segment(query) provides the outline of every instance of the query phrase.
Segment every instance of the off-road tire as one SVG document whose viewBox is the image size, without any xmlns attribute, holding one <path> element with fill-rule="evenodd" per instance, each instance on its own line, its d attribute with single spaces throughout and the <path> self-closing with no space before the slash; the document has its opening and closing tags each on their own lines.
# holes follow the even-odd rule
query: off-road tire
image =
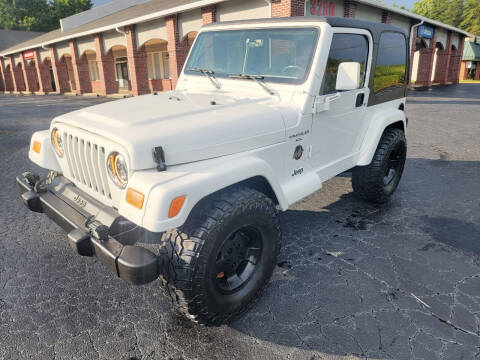
<svg viewBox="0 0 480 360">
<path fill-rule="evenodd" d="M 355 194 L 362 199 L 372 203 L 385 203 L 395 191 L 398 185 L 402 175 L 406 158 L 406 141 L 404 131 L 394 128 L 390 128 L 385 130 L 381 138 L 371 163 L 366 166 L 359 166 L 353 169 L 352 174 L 352 186 Z M 398 155 L 398 163 L 394 175 L 388 184 L 385 184 L 384 180 L 387 176 L 391 168 L 391 157 Z"/>
<path fill-rule="evenodd" d="M 228 322 L 241 313 L 250 305 L 270 278 L 275 266 L 281 238 L 281 232 L 276 208 L 272 200 L 262 193 L 250 188 L 238 187 L 225 190 L 210 196 L 195 207 L 184 225 L 163 235 L 160 257 L 162 272 L 160 279 L 177 312 L 195 322 L 205 325 L 218 325 Z M 263 246 L 256 270 L 245 285 L 232 295 L 226 295 L 218 290 L 215 280 L 213 265 L 218 259 L 218 252 L 222 249 L 233 230 L 246 223 L 259 227 L 262 236 Z"/>
</svg>

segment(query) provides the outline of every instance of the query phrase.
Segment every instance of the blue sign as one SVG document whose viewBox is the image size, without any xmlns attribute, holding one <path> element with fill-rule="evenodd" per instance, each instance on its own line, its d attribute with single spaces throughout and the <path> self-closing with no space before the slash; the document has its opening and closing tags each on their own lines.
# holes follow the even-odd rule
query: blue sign
<svg viewBox="0 0 480 360">
<path fill-rule="evenodd" d="M 434 27 L 432 26 L 427 25 L 423 24 L 418 27 L 418 30 L 417 35 L 420 37 L 429 38 L 427 39 L 432 39 L 434 35 Z"/>
</svg>

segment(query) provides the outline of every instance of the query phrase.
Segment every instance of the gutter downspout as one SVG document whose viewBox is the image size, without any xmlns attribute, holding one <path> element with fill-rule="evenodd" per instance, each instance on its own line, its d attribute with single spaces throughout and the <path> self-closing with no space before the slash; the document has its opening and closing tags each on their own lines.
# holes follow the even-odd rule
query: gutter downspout
<svg viewBox="0 0 480 360">
<path fill-rule="evenodd" d="M 115 31 L 125 36 L 126 38 L 126 32 L 122 30 L 121 31 L 119 27 L 117 27 L 116 26 Z"/>
<path fill-rule="evenodd" d="M 413 34 L 415 29 L 424 24 L 425 21 L 423 19 L 422 21 L 414 25 L 412 25 L 410 33 L 410 40 L 409 38 L 410 46 L 410 53 L 411 53 L 413 42 Z"/>
</svg>

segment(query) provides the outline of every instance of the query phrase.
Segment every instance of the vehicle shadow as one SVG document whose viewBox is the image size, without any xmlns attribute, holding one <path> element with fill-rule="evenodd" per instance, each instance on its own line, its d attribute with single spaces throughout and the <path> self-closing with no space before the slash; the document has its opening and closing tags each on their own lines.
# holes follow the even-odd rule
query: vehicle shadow
<svg viewBox="0 0 480 360">
<path fill-rule="evenodd" d="M 273 278 L 254 307 L 241 318 L 232 324 L 233 328 L 252 337 L 284 346 L 330 354 L 380 358 L 411 358 L 410 350 L 416 346 L 428 352 L 421 340 L 413 340 L 417 332 L 442 333 L 445 339 L 454 339 L 456 331 L 450 326 L 435 319 L 431 313 L 442 314 L 446 306 L 435 298 L 453 292 L 460 278 L 479 272 L 480 238 L 480 187 L 477 180 L 480 176 L 480 162 L 451 161 L 423 159 L 409 159 L 400 186 L 390 203 L 376 207 L 359 200 L 351 193 L 350 179 L 345 176 L 335 178 L 326 183 L 323 189 L 298 203 L 280 217 L 284 231 L 282 251 Z M 430 310 L 419 303 L 412 294 L 432 301 Z M 480 296 L 480 288 L 473 288 L 471 296 Z M 453 316 L 452 321 L 460 321 Z"/>
</svg>

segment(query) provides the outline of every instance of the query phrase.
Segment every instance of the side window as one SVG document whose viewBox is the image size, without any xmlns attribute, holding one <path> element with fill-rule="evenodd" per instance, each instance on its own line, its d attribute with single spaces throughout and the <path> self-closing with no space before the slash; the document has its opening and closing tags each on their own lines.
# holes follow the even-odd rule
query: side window
<svg viewBox="0 0 480 360">
<path fill-rule="evenodd" d="M 379 45 L 374 80 L 374 92 L 377 93 L 393 87 L 402 87 L 405 85 L 406 71 L 406 58 L 407 54 L 405 37 L 401 33 L 386 32 L 381 35 Z"/>
<path fill-rule="evenodd" d="M 366 36 L 355 34 L 334 34 L 333 36 L 326 68 L 323 85 L 322 94 L 334 93 L 335 91 L 338 68 L 340 63 L 345 62 L 356 62 L 360 63 L 361 71 L 361 84 L 360 88 L 364 86 L 365 80 L 366 65 L 368 54 L 368 40 Z"/>
</svg>

